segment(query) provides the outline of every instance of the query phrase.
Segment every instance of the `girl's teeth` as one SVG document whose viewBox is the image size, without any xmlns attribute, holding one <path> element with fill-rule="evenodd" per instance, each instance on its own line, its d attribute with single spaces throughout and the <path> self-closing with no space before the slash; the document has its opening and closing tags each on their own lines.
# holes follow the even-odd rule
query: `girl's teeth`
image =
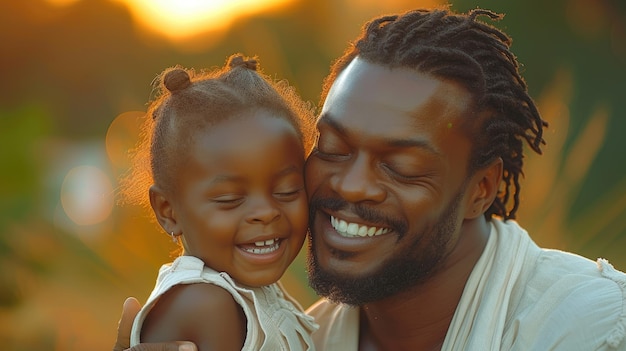
<svg viewBox="0 0 626 351">
<path fill-rule="evenodd" d="M 276 239 L 268 239 L 270 240 L 263 241 L 259 241 L 255 242 L 255 245 L 258 246 L 266 246 L 273 245 L 275 243 Z"/>
<path fill-rule="evenodd" d="M 259 254 L 266 254 L 274 251 L 278 249 L 280 245 L 279 244 L 278 239 L 272 239 L 264 241 L 259 241 L 254 243 L 256 247 L 257 248 L 244 248 L 244 250 L 250 253 Z"/>
</svg>

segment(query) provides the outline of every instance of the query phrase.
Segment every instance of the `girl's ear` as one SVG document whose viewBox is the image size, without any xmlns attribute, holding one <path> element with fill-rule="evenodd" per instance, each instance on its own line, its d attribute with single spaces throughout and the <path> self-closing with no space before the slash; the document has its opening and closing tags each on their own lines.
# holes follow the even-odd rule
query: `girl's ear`
<svg viewBox="0 0 626 351">
<path fill-rule="evenodd" d="M 149 197 L 151 206 L 155 214 L 157 220 L 161 227 L 169 234 L 173 232 L 175 234 L 180 232 L 178 226 L 175 213 L 171 202 L 164 191 L 156 185 L 152 185 L 149 190 Z"/>
<path fill-rule="evenodd" d="M 501 158 L 497 158 L 488 166 L 476 172 L 473 178 L 472 182 L 474 189 L 468 202 L 465 213 L 465 219 L 471 219 L 476 218 L 483 215 L 491 205 L 497 196 L 502 179 L 503 166 L 503 162 Z"/>
</svg>

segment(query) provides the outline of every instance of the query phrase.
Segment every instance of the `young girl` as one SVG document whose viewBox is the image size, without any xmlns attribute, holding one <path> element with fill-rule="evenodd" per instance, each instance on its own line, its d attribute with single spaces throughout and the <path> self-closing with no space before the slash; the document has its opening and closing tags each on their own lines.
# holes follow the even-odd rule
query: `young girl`
<svg viewBox="0 0 626 351">
<path fill-rule="evenodd" d="M 165 70 L 160 77 L 160 95 L 151 105 L 147 114 L 145 139 L 137 150 L 134 170 L 124 184 L 128 197 L 139 192 L 149 193 L 149 202 L 159 224 L 173 240 L 181 243 L 184 254 L 160 269 L 155 288 L 135 320 L 131 336 L 131 346 L 139 343 L 179 340 L 193 341 L 200 350 L 312 350 L 311 332 L 318 327 L 282 289 L 278 281 L 300 250 L 307 231 L 308 211 L 303 176 L 304 161 L 313 144 L 314 118 L 312 111 L 285 82 L 274 82 L 257 70 L 257 62 L 234 54 L 224 68 L 199 75 L 179 67 Z M 147 180 L 150 188 L 140 185 Z"/>
</svg>

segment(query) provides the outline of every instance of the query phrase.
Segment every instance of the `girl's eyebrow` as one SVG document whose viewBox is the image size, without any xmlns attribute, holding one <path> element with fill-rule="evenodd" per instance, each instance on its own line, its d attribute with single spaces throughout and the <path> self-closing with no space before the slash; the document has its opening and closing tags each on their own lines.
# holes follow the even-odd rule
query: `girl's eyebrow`
<svg viewBox="0 0 626 351">
<path fill-rule="evenodd" d="M 241 179 L 241 177 L 232 175 L 227 175 L 221 174 L 223 175 L 218 175 L 212 178 L 208 183 L 208 184 L 213 185 L 221 183 L 237 181 L 237 180 Z"/>
<path fill-rule="evenodd" d="M 213 185 L 221 183 L 230 182 L 235 182 L 243 179 L 243 177 L 236 175 L 222 174 L 213 177 L 208 183 L 209 185 Z M 288 174 L 295 173 L 299 173 L 300 171 L 296 165 L 290 165 L 279 171 L 276 175 L 280 177 Z"/>
<path fill-rule="evenodd" d="M 289 166 L 280 171 L 280 172 L 276 175 L 281 176 L 292 173 L 298 173 L 299 171 L 297 166 L 295 165 L 289 165 Z"/>
</svg>

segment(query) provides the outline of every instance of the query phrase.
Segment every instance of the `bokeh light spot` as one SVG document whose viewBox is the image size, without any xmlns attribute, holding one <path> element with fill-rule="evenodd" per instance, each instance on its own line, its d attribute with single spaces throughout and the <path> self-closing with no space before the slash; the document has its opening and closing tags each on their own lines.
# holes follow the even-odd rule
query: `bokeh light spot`
<svg viewBox="0 0 626 351">
<path fill-rule="evenodd" d="M 105 141 L 107 154 L 113 166 L 119 169 L 127 169 L 130 165 L 129 151 L 136 147 L 141 130 L 141 122 L 145 112 L 137 111 L 129 111 L 121 114 L 113 120 L 107 131 Z"/>
<path fill-rule="evenodd" d="M 69 171 L 65 177 L 61 189 L 61 204 L 66 214 L 72 221 L 78 225 L 92 225 L 97 224 L 105 220 L 111 214 L 114 205 L 113 194 L 113 188 L 110 180 L 104 172 L 97 167 L 89 166 L 78 166 Z"/>
</svg>

